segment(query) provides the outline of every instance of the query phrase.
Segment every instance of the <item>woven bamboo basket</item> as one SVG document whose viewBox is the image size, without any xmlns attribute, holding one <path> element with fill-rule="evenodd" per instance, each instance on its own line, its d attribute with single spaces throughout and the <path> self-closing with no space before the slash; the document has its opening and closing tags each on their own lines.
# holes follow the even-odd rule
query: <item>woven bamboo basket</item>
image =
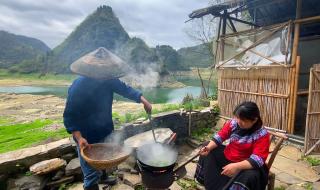
<svg viewBox="0 0 320 190">
<path fill-rule="evenodd" d="M 98 144 L 93 144 L 92 143 L 91 148 L 87 148 L 81 149 L 81 154 L 85 161 L 92 167 L 98 170 L 100 170 L 109 169 L 118 165 L 127 159 L 130 155 L 130 151 L 126 150 L 121 146 L 113 143 L 96 143 Z"/>
</svg>

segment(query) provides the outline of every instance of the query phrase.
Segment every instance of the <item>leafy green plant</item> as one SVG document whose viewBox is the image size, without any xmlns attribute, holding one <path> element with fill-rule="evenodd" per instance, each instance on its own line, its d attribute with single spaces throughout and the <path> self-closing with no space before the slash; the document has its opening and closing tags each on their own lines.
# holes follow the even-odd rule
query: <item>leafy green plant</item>
<svg viewBox="0 0 320 190">
<path fill-rule="evenodd" d="M 304 158 L 305 160 L 313 166 L 316 166 L 320 165 L 320 159 L 314 158 L 316 157 L 308 156 Z"/>
<path fill-rule="evenodd" d="M 25 176 L 29 176 L 33 175 L 31 171 L 27 171 L 25 174 Z"/>
<path fill-rule="evenodd" d="M 191 137 L 197 140 L 202 142 L 203 141 L 210 139 L 211 135 L 212 137 L 213 132 L 214 132 L 212 128 L 204 127 L 199 127 L 197 128 L 191 132 Z"/>
</svg>

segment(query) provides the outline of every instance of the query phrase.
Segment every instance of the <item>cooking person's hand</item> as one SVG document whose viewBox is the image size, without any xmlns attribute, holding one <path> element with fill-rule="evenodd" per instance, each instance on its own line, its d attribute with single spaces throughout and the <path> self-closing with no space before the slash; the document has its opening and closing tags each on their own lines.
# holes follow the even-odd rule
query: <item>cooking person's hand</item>
<svg viewBox="0 0 320 190">
<path fill-rule="evenodd" d="M 202 156 L 206 156 L 210 153 L 210 149 L 206 146 L 204 146 L 204 147 L 200 149 L 199 154 Z"/>
<path fill-rule="evenodd" d="M 87 141 L 85 138 L 81 137 L 78 139 L 77 140 L 81 150 L 82 149 L 83 149 L 87 147 L 90 148 L 91 146 Z"/>
<path fill-rule="evenodd" d="M 225 175 L 231 177 L 233 176 L 240 171 L 240 170 L 237 165 L 237 163 L 231 163 L 227 165 L 222 168 L 224 170 L 220 173 L 223 175 Z"/>
<path fill-rule="evenodd" d="M 150 104 L 149 101 L 147 101 L 142 95 L 141 97 L 141 102 L 143 103 L 145 111 L 149 114 L 151 114 L 152 108 L 151 102 Z"/>
</svg>

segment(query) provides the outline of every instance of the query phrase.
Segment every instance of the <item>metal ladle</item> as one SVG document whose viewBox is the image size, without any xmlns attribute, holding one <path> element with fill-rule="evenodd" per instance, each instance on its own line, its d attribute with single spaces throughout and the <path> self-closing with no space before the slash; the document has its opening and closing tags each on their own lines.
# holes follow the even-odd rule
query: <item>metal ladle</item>
<svg viewBox="0 0 320 190">
<path fill-rule="evenodd" d="M 155 134 L 153 124 L 152 125 L 151 113 L 148 113 L 148 118 L 150 123 L 153 136 L 155 143 L 157 143 Z"/>
</svg>

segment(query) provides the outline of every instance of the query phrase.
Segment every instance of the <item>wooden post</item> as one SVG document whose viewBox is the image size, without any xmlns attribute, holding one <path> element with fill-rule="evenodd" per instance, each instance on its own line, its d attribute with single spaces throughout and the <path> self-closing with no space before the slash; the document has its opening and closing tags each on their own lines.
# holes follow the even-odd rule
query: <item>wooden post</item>
<svg viewBox="0 0 320 190">
<path fill-rule="evenodd" d="M 294 78 L 291 78 L 291 94 L 289 112 L 288 127 L 288 131 L 289 133 L 293 133 L 294 131 L 294 122 L 291 122 L 294 120 L 295 116 L 294 109 L 293 111 L 294 106 L 293 106 L 295 94 L 298 92 L 294 92 L 295 82 Z M 294 30 L 294 37 L 293 44 L 292 55 L 291 64 L 296 66 L 298 51 L 299 40 L 300 34 L 300 23 L 295 23 Z M 299 19 L 301 16 L 301 0 L 297 0 L 296 15 L 296 19 Z M 293 74 L 292 77 L 296 76 L 297 75 Z M 296 68 L 295 70 L 294 68 L 295 72 L 293 73 L 297 72 Z"/>
<path fill-rule="evenodd" d="M 225 35 L 226 33 L 227 17 L 227 10 L 224 10 L 223 16 L 222 29 L 222 35 Z M 225 46 L 224 42 L 224 38 L 222 38 L 221 41 L 221 49 L 220 53 L 221 57 L 220 55 L 220 60 L 224 60 L 224 46 Z"/>
<path fill-rule="evenodd" d="M 292 108 L 292 113 L 293 117 L 291 119 L 291 123 L 292 125 L 290 129 L 291 129 L 290 132 L 291 133 L 295 132 L 294 131 L 294 127 L 296 111 L 297 97 L 298 88 L 299 76 L 300 66 L 300 62 L 301 60 L 299 55 L 297 58 L 295 70 L 294 83 L 293 94 L 293 98 L 292 103 L 293 101 Z"/>
<path fill-rule="evenodd" d="M 309 84 L 309 90 L 308 101 L 307 110 L 305 130 L 305 134 L 304 151 L 304 155 L 306 155 L 307 149 L 309 146 L 308 141 L 309 143 L 309 119 L 310 115 L 308 113 L 312 112 L 311 111 L 311 102 L 312 94 L 313 78 L 313 68 L 310 69 Z"/>
</svg>

